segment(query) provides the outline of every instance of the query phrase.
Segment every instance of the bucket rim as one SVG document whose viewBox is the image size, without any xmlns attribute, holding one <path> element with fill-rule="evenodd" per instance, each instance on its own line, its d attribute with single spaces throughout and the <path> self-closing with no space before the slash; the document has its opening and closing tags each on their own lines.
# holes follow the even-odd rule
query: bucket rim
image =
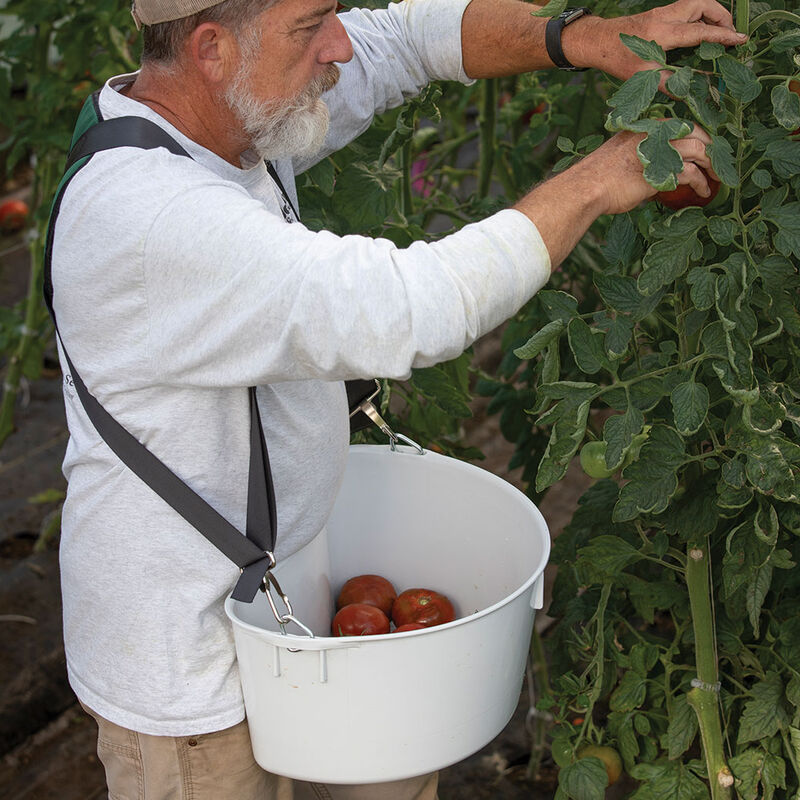
<svg viewBox="0 0 800 800">
<path fill-rule="evenodd" d="M 548 525 L 537 505 L 519 489 L 508 481 L 483 468 L 452 457 L 426 450 L 421 453 L 412 447 L 368 444 L 349 445 L 349 451 L 375 452 L 382 451 L 394 457 L 429 457 L 433 460 L 444 460 L 456 468 L 469 472 L 477 471 L 497 487 L 527 504 L 538 524 L 537 531 L 543 532 L 541 555 L 532 574 L 514 591 L 495 603 L 468 615 L 460 617 L 450 622 L 417 630 L 357 637 L 310 636 L 272 631 L 244 621 L 236 614 L 235 605 L 240 602 L 233 599 L 232 594 L 227 597 L 224 604 L 225 613 L 234 625 L 274 644 L 281 642 L 288 648 L 317 651 L 377 645 L 384 642 L 428 635 L 458 628 L 493 614 L 513 602 L 527 591 L 532 591 L 537 580 L 544 580 L 543 574 L 549 560 L 551 545 Z"/>
</svg>

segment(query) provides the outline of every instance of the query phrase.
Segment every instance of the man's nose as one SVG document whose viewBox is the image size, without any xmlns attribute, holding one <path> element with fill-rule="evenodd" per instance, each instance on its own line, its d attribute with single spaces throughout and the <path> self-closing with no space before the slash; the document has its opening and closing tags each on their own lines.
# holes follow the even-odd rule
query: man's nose
<svg viewBox="0 0 800 800">
<path fill-rule="evenodd" d="M 319 59 L 320 63 L 345 63 L 351 60 L 353 56 L 353 50 L 351 41 L 343 25 L 337 16 L 333 15 L 331 19 L 328 28 L 326 40 L 319 54 Z"/>
</svg>

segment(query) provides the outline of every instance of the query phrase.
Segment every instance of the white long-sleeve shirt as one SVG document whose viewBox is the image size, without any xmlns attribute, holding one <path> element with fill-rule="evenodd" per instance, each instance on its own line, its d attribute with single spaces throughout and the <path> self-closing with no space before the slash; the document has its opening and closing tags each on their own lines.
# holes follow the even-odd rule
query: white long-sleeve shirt
<svg viewBox="0 0 800 800">
<path fill-rule="evenodd" d="M 103 87 L 99 103 L 104 118 L 138 114 L 159 124 L 189 152 L 191 159 L 161 151 L 121 148 L 96 154 L 68 186 L 55 230 L 53 261 L 54 305 L 63 341 L 88 388 L 114 417 L 237 528 L 244 531 L 249 451 L 248 386 L 256 385 L 277 497 L 278 560 L 298 550 L 321 530 L 335 500 L 350 436 L 343 380 L 358 377 L 405 377 L 411 369 L 451 358 L 512 314 L 548 280 L 550 259 L 535 226 L 521 213 L 508 209 L 432 244 L 418 242 L 403 250 L 384 240 L 311 231 L 281 217 L 278 191 L 261 162 L 239 169 L 188 139 L 149 108 L 118 93 L 133 76 L 119 76 Z M 149 734 L 179 736 L 222 729 L 244 718 L 232 633 L 222 603 L 238 578 L 239 570 L 118 460 L 95 431 L 66 375 L 64 393 L 70 437 L 63 467 L 69 486 L 63 513 L 61 555 L 65 645 L 70 682 L 79 699 L 112 722 Z M 461 63 L 460 19 L 468 0 L 416 0 L 373 12 L 355 10 L 341 15 L 355 48 L 337 87 L 324 96 L 333 118 L 324 153 L 339 149 L 368 127 L 375 112 L 396 106 L 434 79 L 468 80 Z M 309 165 L 277 164 L 285 186 L 296 203 L 292 174 Z"/>
</svg>

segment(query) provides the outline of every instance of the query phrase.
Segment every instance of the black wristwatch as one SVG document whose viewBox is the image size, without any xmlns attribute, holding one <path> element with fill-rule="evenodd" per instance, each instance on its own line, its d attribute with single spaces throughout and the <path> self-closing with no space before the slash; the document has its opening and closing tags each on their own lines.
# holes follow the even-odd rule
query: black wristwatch
<svg viewBox="0 0 800 800">
<path fill-rule="evenodd" d="M 562 31 L 565 26 L 584 16 L 592 14 L 591 10 L 585 7 L 565 9 L 561 14 L 547 22 L 545 32 L 545 42 L 548 55 L 553 63 L 560 69 L 570 71 L 583 71 L 587 68 L 578 68 L 571 64 L 565 56 L 561 44 Z"/>
</svg>

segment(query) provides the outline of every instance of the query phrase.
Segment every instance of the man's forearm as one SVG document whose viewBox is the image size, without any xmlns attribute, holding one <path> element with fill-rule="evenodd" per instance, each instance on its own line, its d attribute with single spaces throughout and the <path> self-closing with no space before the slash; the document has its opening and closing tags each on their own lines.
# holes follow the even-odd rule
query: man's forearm
<svg viewBox="0 0 800 800">
<path fill-rule="evenodd" d="M 523 213 L 534 223 L 547 248 L 551 262 L 551 269 L 556 269 L 572 250 L 596 218 L 607 211 L 603 183 L 594 172 L 590 164 L 585 161 L 577 164 L 567 172 L 557 175 L 538 186 L 514 205 L 514 209 Z"/>
<path fill-rule="evenodd" d="M 549 18 L 532 16 L 531 12 L 543 7 L 523 0 L 471 0 L 462 17 L 462 51 L 465 72 L 472 78 L 498 77 L 554 67 L 545 47 L 545 27 Z M 588 15 L 565 27 L 562 32 L 562 48 L 567 59 L 576 67 L 602 67 L 605 55 L 619 42 L 619 32 L 625 25 L 624 20 L 607 20 Z"/>
<path fill-rule="evenodd" d="M 520 0 L 472 0 L 465 10 L 462 20 L 462 46 L 464 69 L 471 78 L 483 78 L 517 74 L 553 66 L 545 47 L 545 26 L 548 19 L 531 16 L 531 12 L 540 7 Z"/>
<path fill-rule="evenodd" d="M 561 41 L 564 54 L 573 66 L 598 68 L 624 80 L 639 70 L 658 66 L 641 60 L 625 47 L 620 38 L 621 32 L 656 41 L 666 49 L 695 46 L 704 41 L 718 42 L 728 46 L 740 44 L 747 38 L 735 32 L 730 13 L 715 0 L 680 0 L 639 14 L 608 19 L 588 14 L 563 28 Z M 497 77 L 553 67 L 545 46 L 545 28 L 548 18 L 532 17 L 531 12 L 541 7 L 521 0 L 471 0 L 462 17 L 462 57 L 465 71 L 472 78 Z"/>
</svg>

